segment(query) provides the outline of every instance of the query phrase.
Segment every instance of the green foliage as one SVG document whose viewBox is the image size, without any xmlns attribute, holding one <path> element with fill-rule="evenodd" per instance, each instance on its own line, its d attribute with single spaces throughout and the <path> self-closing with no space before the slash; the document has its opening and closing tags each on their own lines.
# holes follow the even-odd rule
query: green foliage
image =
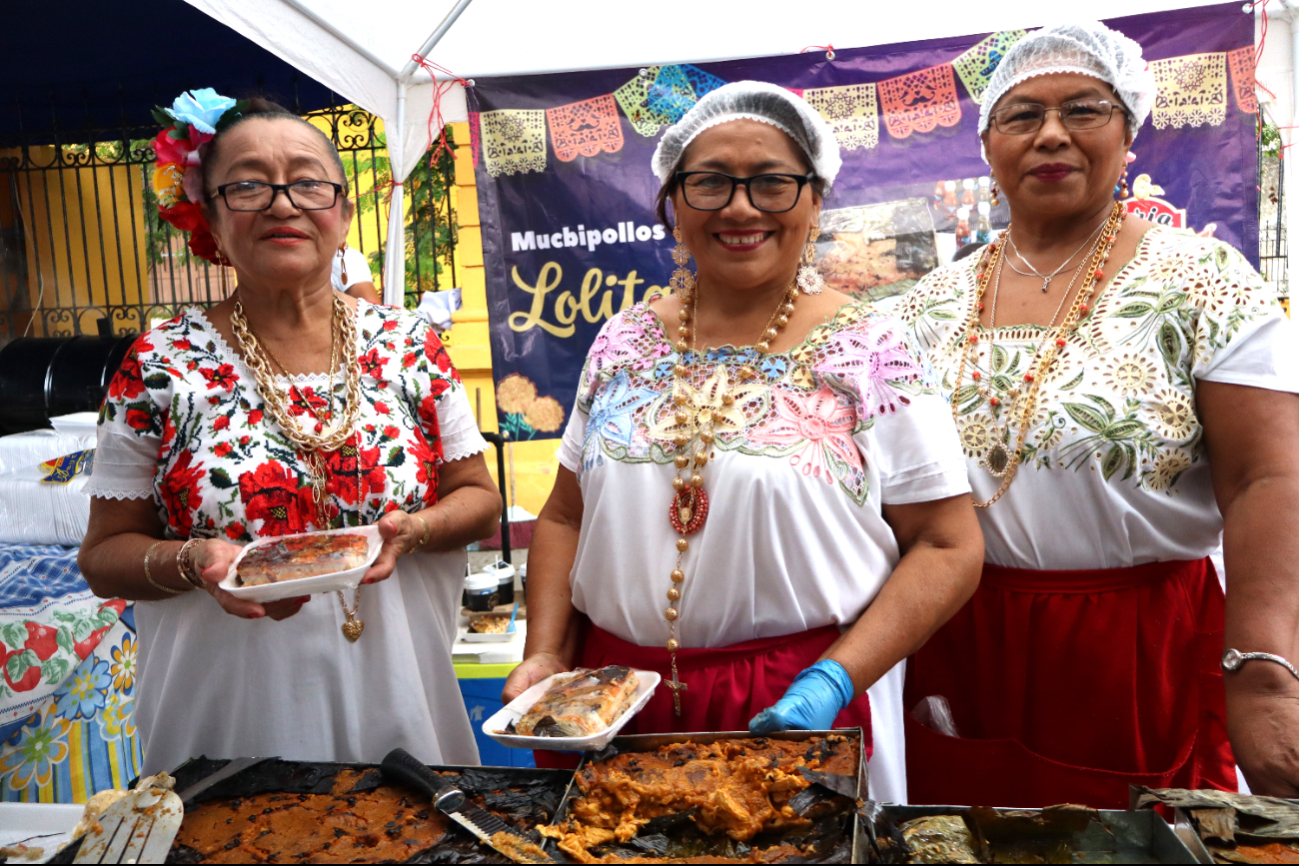
<svg viewBox="0 0 1299 866">
<path fill-rule="evenodd" d="M 456 226 L 451 218 L 450 189 L 454 181 L 454 156 L 449 148 L 439 156 L 436 165 L 430 165 L 431 150 L 422 157 L 403 185 L 406 198 L 405 211 L 405 233 L 406 306 L 414 308 L 422 291 L 450 288 L 449 254 L 457 240 Z M 361 178 L 373 172 L 374 186 L 370 191 L 356 196 L 360 213 L 385 212 L 389 201 L 392 177 L 390 163 L 386 155 L 386 137 L 376 133 L 373 152 L 358 154 L 356 177 Z M 373 270 L 383 273 L 385 249 L 381 247 L 368 255 Z M 451 142 L 451 130 L 447 129 L 447 138 Z"/>
<path fill-rule="evenodd" d="M 1274 159 L 1279 158 L 1282 145 L 1281 135 L 1276 124 L 1270 121 L 1264 121 L 1261 126 L 1259 136 L 1261 150 L 1264 155 Z"/>
</svg>

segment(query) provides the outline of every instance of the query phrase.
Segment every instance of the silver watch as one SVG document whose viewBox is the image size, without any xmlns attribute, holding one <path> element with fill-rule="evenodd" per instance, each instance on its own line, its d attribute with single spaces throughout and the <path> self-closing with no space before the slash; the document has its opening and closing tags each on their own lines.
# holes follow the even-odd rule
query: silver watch
<svg viewBox="0 0 1299 866">
<path fill-rule="evenodd" d="M 1263 652 L 1243 652 L 1230 648 L 1225 651 L 1221 661 L 1221 665 L 1224 671 L 1231 672 L 1238 671 L 1245 662 L 1251 660 L 1266 660 L 1284 666 L 1295 678 L 1299 680 L 1299 671 L 1285 658 L 1275 654 Z"/>
</svg>

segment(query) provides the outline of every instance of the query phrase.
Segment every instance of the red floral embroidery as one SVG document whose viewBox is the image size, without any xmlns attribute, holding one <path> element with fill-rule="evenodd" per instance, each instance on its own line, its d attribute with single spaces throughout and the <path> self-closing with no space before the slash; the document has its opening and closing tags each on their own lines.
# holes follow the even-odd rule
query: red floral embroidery
<svg viewBox="0 0 1299 866">
<path fill-rule="evenodd" d="M 219 432 L 228 428 L 230 419 L 226 416 L 219 416 L 214 420 L 213 425 L 214 432 Z"/>
<path fill-rule="evenodd" d="M 233 389 L 235 381 L 233 366 L 229 364 L 222 364 L 215 368 L 200 368 L 199 372 L 206 379 L 208 389 L 221 388 L 228 391 Z"/>
<path fill-rule="evenodd" d="M 369 351 L 358 358 L 362 373 L 373 378 L 378 379 L 382 377 L 382 368 L 387 359 L 380 356 L 377 348 L 373 348 Z"/>
<path fill-rule="evenodd" d="M 252 410 L 248 415 L 248 424 L 251 426 L 255 426 L 261 423 L 263 418 L 263 410 Z"/>
<path fill-rule="evenodd" d="M 345 503 L 354 505 L 360 499 L 373 494 L 381 494 L 385 486 L 385 470 L 380 464 L 380 448 L 360 448 L 360 465 L 357 464 L 358 451 L 355 436 L 339 449 L 327 455 L 328 475 L 326 485 L 327 492 L 342 499 Z M 358 493 L 358 474 L 363 489 Z"/>
<path fill-rule="evenodd" d="M 191 452 L 185 451 L 165 473 L 159 487 L 159 494 L 168 515 L 168 522 L 172 529 L 181 537 L 189 537 L 193 527 L 193 515 L 203 501 L 199 483 L 204 475 L 202 463 L 191 465 L 192 457 Z"/>
<path fill-rule="evenodd" d="M 312 514 L 310 487 L 299 487 L 296 476 L 289 473 L 280 462 L 272 460 L 258 466 L 253 472 L 241 475 L 239 479 L 240 498 L 244 505 L 247 519 L 263 521 L 258 535 L 265 536 L 282 535 L 305 531 Z"/>
<path fill-rule="evenodd" d="M 444 345 L 433 330 L 429 328 L 426 333 L 424 347 L 426 356 L 436 367 L 440 373 L 449 374 L 452 380 L 456 382 L 461 382 L 458 372 L 454 367 Z"/>
<path fill-rule="evenodd" d="M 155 429 L 154 416 L 150 410 L 153 404 L 148 404 L 150 409 L 140 408 L 135 404 L 127 406 L 126 421 L 131 429 L 141 432 L 146 432 Z"/>
<path fill-rule="evenodd" d="M 153 352 L 153 346 L 148 342 L 147 335 L 137 339 L 128 352 L 110 383 L 107 400 L 133 399 L 145 391 L 140 360 L 140 352 Z"/>
<path fill-rule="evenodd" d="M 375 410 L 381 414 L 387 415 L 390 414 L 390 410 L 384 402 L 376 401 L 374 405 Z"/>
<path fill-rule="evenodd" d="M 441 440 L 440 433 L 440 422 L 437 414 L 436 395 L 430 394 L 421 402 L 418 413 L 426 440 L 439 442 L 439 449 Z M 434 385 L 439 384 L 435 381 Z"/>
<path fill-rule="evenodd" d="M 222 458 L 229 456 L 233 451 L 233 446 L 228 442 L 222 442 L 217 444 L 213 450 L 213 452 L 217 457 Z"/>
<path fill-rule="evenodd" d="M 390 331 L 395 330 L 398 326 L 397 320 L 388 320 L 383 323 L 382 328 L 385 331 Z"/>
<path fill-rule="evenodd" d="M 172 344 L 175 349 L 179 351 L 190 351 L 193 347 L 191 341 L 182 339 L 176 341 Z"/>
<path fill-rule="evenodd" d="M 437 502 L 438 466 L 441 459 L 440 442 L 435 448 L 431 446 L 422 433 L 417 429 L 413 438 L 408 444 L 407 455 L 419 465 L 417 479 L 425 488 L 423 499 L 427 507 Z"/>
<path fill-rule="evenodd" d="M 227 537 L 233 540 L 240 540 L 244 535 L 246 531 L 244 524 L 237 521 L 228 525 L 225 530 Z"/>
<path fill-rule="evenodd" d="M 403 356 L 401 364 L 403 368 L 409 368 L 415 365 L 417 361 L 416 353 L 410 352 Z"/>
<path fill-rule="evenodd" d="M 300 389 L 296 386 L 292 386 L 289 391 L 290 403 L 289 408 L 290 414 L 296 417 L 308 413 L 314 416 L 318 416 L 328 408 L 327 396 L 315 391 L 311 386 Z"/>
</svg>

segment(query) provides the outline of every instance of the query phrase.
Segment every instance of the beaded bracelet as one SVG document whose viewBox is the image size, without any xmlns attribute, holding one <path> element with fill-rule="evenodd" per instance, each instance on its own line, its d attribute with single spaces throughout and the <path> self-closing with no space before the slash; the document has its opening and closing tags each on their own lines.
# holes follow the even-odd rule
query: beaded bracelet
<svg viewBox="0 0 1299 866">
<path fill-rule="evenodd" d="M 203 539 L 191 538 L 184 543 L 177 553 L 177 568 L 182 577 L 195 588 L 206 590 L 207 588 L 200 575 L 195 569 L 192 563 L 192 551 L 194 546 Z"/>
<path fill-rule="evenodd" d="M 153 552 L 164 541 L 156 541 L 147 549 L 143 562 L 146 579 L 149 584 L 155 588 L 169 594 L 176 595 L 182 594 L 189 590 L 182 590 L 174 589 L 159 583 L 152 577 L 149 564 L 150 557 Z"/>
</svg>

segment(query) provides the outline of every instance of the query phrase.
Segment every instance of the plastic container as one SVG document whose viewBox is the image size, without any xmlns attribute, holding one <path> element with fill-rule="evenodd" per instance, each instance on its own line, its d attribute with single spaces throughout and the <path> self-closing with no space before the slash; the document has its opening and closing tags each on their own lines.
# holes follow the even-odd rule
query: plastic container
<svg viewBox="0 0 1299 866">
<path fill-rule="evenodd" d="M 638 680 L 635 696 L 628 709 L 603 731 L 582 737 L 539 737 L 504 733 L 511 720 L 516 724 L 544 694 L 555 678 L 566 674 L 555 674 L 535 684 L 488 719 L 481 727 L 484 733 L 505 746 L 524 749 L 570 751 L 598 751 L 608 745 L 628 721 L 645 706 L 662 679 L 660 673 L 634 669 Z"/>
<path fill-rule="evenodd" d="M 489 612 L 497 605 L 499 581 L 494 573 L 481 572 L 470 576 L 465 579 L 464 601 L 467 609 L 474 612 Z"/>
<path fill-rule="evenodd" d="M 506 605 L 513 604 L 515 600 L 515 591 L 514 582 L 515 570 L 512 565 L 501 560 L 497 560 L 496 562 L 483 568 L 483 573 L 495 575 L 498 581 L 498 590 L 497 605 Z"/>
<path fill-rule="evenodd" d="M 231 565 L 226 576 L 219 585 L 233 596 L 246 600 L 259 603 L 320 593 L 358 588 L 365 573 L 378 557 L 383 541 L 376 526 L 368 526 L 263 538 L 247 545 Z M 333 535 L 348 534 L 365 536 L 368 542 L 368 554 L 366 564 L 350 569 L 328 574 L 254 586 L 239 586 L 236 582 L 238 564 L 250 550 L 272 544 L 284 538 L 306 535 Z"/>
</svg>

